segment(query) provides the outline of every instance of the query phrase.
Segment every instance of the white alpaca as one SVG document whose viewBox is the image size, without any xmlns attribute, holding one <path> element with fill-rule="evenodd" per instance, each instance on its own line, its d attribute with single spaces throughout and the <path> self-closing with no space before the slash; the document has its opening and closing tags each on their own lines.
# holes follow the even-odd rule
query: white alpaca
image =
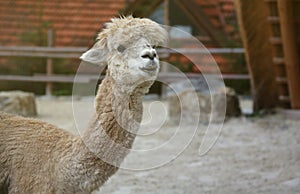
<svg viewBox="0 0 300 194">
<path fill-rule="evenodd" d="M 99 87 L 95 101 L 96 114 L 92 120 L 90 126 L 85 132 L 82 138 L 73 135 L 54 126 L 41 121 L 0 113 L 0 193 L 20 193 L 24 194 L 43 193 L 90 193 L 105 183 L 109 177 L 115 173 L 132 145 L 142 117 L 142 98 L 152 84 L 157 75 L 159 68 L 159 61 L 155 50 L 152 46 L 166 41 L 167 32 L 156 23 L 148 19 L 142 19 L 127 17 L 112 20 L 100 34 L 94 47 L 82 55 L 82 60 L 98 64 L 108 64 L 107 74 Z"/>
</svg>

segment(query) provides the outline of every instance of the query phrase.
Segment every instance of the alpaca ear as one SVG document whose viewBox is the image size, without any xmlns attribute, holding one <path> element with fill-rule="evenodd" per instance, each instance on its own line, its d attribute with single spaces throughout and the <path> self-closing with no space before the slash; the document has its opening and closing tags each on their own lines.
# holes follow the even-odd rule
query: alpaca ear
<svg viewBox="0 0 300 194">
<path fill-rule="evenodd" d="M 101 65 L 106 64 L 107 60 L 107 50 L 104 48 L 91 48 L 91 49 L 82 54 L 80 58 L 81 60 L 94 64 Z"/>
</svg>

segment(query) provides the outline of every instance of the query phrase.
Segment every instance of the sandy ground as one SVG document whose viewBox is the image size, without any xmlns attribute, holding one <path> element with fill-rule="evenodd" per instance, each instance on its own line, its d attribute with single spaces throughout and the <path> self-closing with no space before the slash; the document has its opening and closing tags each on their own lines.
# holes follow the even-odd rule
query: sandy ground
<svg viewBox="0 0 300 194">
<path fill-rule="evenodd" d="M 203 139 L 207 134 L 205 130 L 207 126 L 200 124 L 193 139 L 194 128 L 193 124 L 186 124 L 180 127 L 167 124 L 161 125 L 166 117 L 166 102 L 145 101 L 144 105 L 145 115 L 141 131 L 144 135 L 138 136 L 134 145 L 135 152 L 131 153 L 126 159 L 123 168 L 149 168 L 166 162 L 164 166 L 148 170 L 135 170 L 121 169 L 99 191 L 93 193 L 102 194 L 106 193 L 119 194 L 151 194 L 162 193 L 179 194 L 186 193 L 190 194 L 209 193 L 216 194 L 220 193 L 225 194 L 255 193 L 288 194 L 300 193 L 300 121 L 292 120 L 278 114 L 261 118 L 233 118 L 226 122 L 223 126 L 216 124 L 211 125 L 209 136 L 213 138 L 218 136 L 218 129 L 222 126 L 222 130 L 217 141 L 209 152 L 203 155 L 199 154 L 199 148 Z M 83 123 L 81 127 L 85 126 L 92 111 L 92 97 L 74 101 L 76 105 L 72 108 L 71 98 L 52 99 L 38 98 L 37 102 L 39 114 L 38 118 L 50 122 L 74 133 L 78 133 L 76 129 L 76 123 Z M 191 144 L 181 154 L 177 155 L 187 143 L 192 138 Z M 243 102 L 243 107 L 248 111 L 250 102 Z M 140 154 L 138 150 L 150 150 L 155 147 L 154 152 L 150 151 Z M 75 120 L 74 122 L 73 110 L 75 110 Z M 154 132 L 152 128 L 160 130 Z M 168 163 L 175 156 L 177 158 Z"/>
</svg>

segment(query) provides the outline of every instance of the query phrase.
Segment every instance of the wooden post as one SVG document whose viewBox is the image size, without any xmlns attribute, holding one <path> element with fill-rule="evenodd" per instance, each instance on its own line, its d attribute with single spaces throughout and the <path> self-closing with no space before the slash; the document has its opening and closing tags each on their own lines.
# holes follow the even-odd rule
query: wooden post
<svg viewBox="0 0 300 194">
<path fill-rule="evenodd" d="M 164 2 L 165 12 L 164 19 L 165 25 L 169 26 L 170 24 L 170 20 L 169 15 L 170 17 L 169 12 L 169 0 L 165 0 Z"/>
<path fill-rule="evenodd" d="M 292 0 L 278 0 L 278 10 L 279 12 L 281 29 L 283 46 L 284 56 L 288 81 L 290 99 L 291 101 L 291 105 L 293 109 L 300 109 L 300 58 L 299 60 L 300 54 L 299 50 L 297 46 L 297 37 L 296 33 L 294 16 L 293 11 Z"/>
<path fill-rule="evenodd" d="M 165 15 L 164 16 L 164 25 L 168 27 L 170 25 L 169 14 L 169 0 L 164 0 Z M 167 86 L 163 85 L 161 87 L 163 88 L 161 88 L 162 90 L 161 92 L 161 96 L 164 100 L 167 96 Z M 161 69 L 162 70 L 160 71 L 165 73 L 169 71 L 168 68 L 168 66 L 162 65 Z"/>
<path fill-rule="evenodd" d="M 51 58 L 47 58 L 46 74 L 47 76 L 51 76 L 53 73 L 53 59 Z M 48 32 L 47 36 L 48 40 L 48 47 L 53 47 L 54 45 L 54 31 L 53 29 L 49 29 Z M 48 96 L 52 96 L 53 84 L 52 82 L 47 82 L 46 85 L 46 95 Z"/>
<path fill-rule="evenodd" d="M 269 11 L 267 6 L 264 1 L 260 0 L 235 0 L 235 4 L 238 18 L 240 32 L 244 45 L 246 53 L 246 57 L 248 68 L 251 79 L 252 94 L 254 99 L 253 105 L 253 109 L 255 112 L 264 109 L 270 109 L 276 107 L 278 102 L 277 91 L 277 86 L 275 80 L 275 74 L 273 65 L 272 60 L 272 49 L 271 45 L 269 41 L 270 32 L 269 25 L 267 21 L 267 16 L 269 15 Z"/>
</svg>

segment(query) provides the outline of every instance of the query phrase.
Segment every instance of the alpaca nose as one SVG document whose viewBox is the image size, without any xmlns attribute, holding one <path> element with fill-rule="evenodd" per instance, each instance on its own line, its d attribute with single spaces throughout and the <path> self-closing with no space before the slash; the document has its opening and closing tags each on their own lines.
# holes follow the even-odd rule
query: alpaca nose
<svg viewBox="0 0 300 194">
<path fill-rule="evenodd" d="M 145 51 L 144 51 L 141 56 L 143 58 L 147 59 L 147 58 L 151 60 L 154 60 L 157 56 L 156 51 L 153 49 Z"/>
</svg>

